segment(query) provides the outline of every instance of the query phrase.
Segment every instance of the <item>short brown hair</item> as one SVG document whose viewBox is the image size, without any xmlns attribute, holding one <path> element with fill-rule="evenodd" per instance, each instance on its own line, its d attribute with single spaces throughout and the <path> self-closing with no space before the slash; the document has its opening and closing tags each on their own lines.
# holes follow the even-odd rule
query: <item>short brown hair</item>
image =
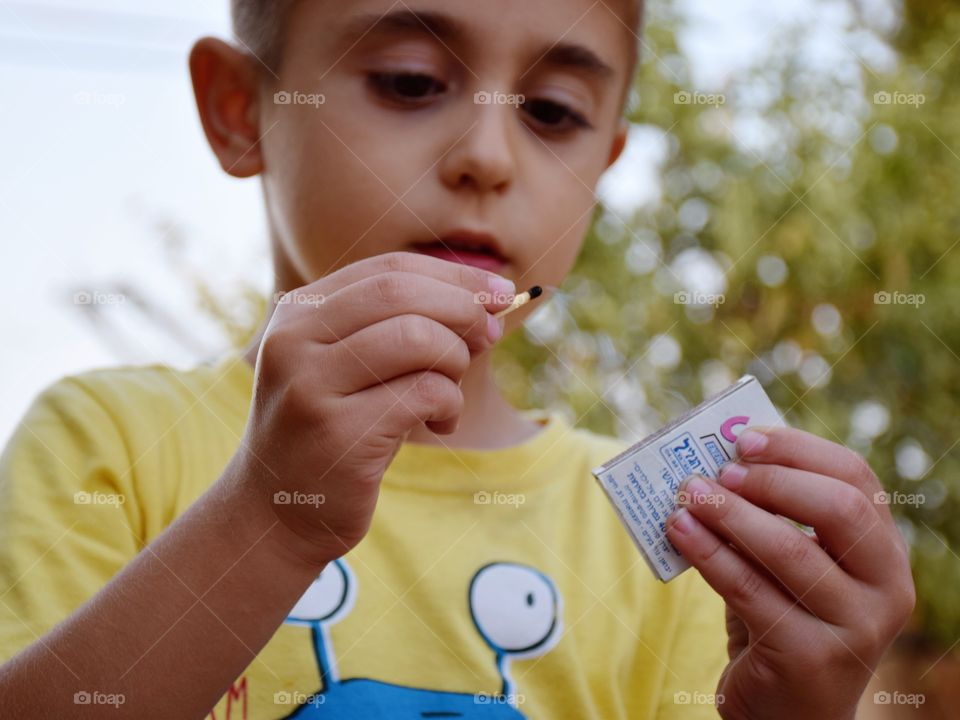
<svg viewBox="0 0 960 720">
<path fill-rule="evenodd" d="M 279 73 L 283 52 L 283 40 L 286 29 L 286 22 L 292 8 L 299 0 L 231 0 L 231 13 L 234 33 L 237 39 L 253 53 L 273 72 Z M 644 0 L 630 0 L 628 7 L 628 26 L 636 35 L 640 35 L 643 22 L 644 8 Z M 633 57 L 636 61 L 636 44 Z"/>
<path fill-rule="evenodd" d="M 283 48 L 283 39 L 290 10 L 297 0 L 231 0 L 231 13 L 234 35 L 245 47 L 259 58 L 263 64 L 275 72 L 279 71 Z"/>
</svg>

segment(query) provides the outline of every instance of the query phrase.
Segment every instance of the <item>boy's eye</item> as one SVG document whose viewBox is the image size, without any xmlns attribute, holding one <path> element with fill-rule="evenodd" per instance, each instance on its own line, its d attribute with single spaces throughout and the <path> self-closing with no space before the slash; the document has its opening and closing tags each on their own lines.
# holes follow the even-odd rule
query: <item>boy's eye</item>
<svg viewBox="0 0 960 720">
<path fill-rule="evenodd" d="M 523 103 L 522 110 L 542 127 L 553 132 L 561 132 L 568 131 L 578 128 L 593 128 L 583 115 L 562 104 L 542 99 L 533 99 Z"/>
<path fill-rule="evenodd" d="M 378 94 L 387 99 L 408 103 L 414 103 L 429 98 L 433 95 L 443 93 L 447 87 L 440 81 L 429 75 L 418 73 L 372 73 L 369 77 L 370 83 Z"/>
</svg>

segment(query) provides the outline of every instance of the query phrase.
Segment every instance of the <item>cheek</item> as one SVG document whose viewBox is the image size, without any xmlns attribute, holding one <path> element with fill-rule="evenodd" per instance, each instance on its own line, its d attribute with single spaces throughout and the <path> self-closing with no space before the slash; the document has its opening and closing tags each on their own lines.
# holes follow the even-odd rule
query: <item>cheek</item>
<svg viewBox="0 0 960 720">
<path fill-rule="evenodd" d="M 590 183 L 596 181 L 590 177 L 575 177 L 570 168 L 557 163 L 557 167 L 552 167 L 535 183 L 531 193 L 532 201 L 525 214 L 529 214 L 532 225 L 531 237 L 538 239 L 524 253 L 529 263 L 535 263 L 542 270 L 549 269 L 554 278 L 545 282 L 556 285 L 572 266 L 580 250 L 584 236 L 592 220 L 596 199 Z"/>
<path fill-rule="evenodd" d="M 356 260 L 391 249 L 377 245 L 393 214 L 404 208 L 396 200 L 404 191 L 394 189 L 395 181 L 382 159 L 388 155 L 335 128 L 328 119 L 308 121 L 286 122 L 284 136 L 272 145 L 265 139 L 266 170 L 264 176 L 273 223 L 279 234 L 279 240 L 302 274 L 311 280 Z"/>
</svg>

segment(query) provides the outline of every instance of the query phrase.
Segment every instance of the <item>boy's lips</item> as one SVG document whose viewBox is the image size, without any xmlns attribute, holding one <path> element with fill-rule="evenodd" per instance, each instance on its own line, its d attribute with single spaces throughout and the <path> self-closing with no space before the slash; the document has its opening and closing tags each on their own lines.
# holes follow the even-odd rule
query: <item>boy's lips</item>
<svg viewBox="0 0 960 720">
<path fill-rule="evenodd" d="M 441 236 L 439 240 L 414 244 L 413 249 L 418 252 L 449 261 L 473 266 L 492 272 L 499 273 L 508 262 L 495 237 L 489 234 L 466 231 L 455 231 Z"/>
</svg>

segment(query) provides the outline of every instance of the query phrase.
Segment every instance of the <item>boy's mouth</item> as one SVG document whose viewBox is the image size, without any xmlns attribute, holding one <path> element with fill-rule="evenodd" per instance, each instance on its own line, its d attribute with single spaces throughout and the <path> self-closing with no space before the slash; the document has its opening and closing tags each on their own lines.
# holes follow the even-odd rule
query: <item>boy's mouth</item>
<svg viewBox="0 0 960 720">
<path fill-rule="evenodd" d="M 508 261 L 500 249 L 495 237 L 489 234 L 460 231 L 443 235 L 438 241 L 413 244 L 414 251 L 442 259 L 473 266 L 499 274 Z"/>
</svg>

